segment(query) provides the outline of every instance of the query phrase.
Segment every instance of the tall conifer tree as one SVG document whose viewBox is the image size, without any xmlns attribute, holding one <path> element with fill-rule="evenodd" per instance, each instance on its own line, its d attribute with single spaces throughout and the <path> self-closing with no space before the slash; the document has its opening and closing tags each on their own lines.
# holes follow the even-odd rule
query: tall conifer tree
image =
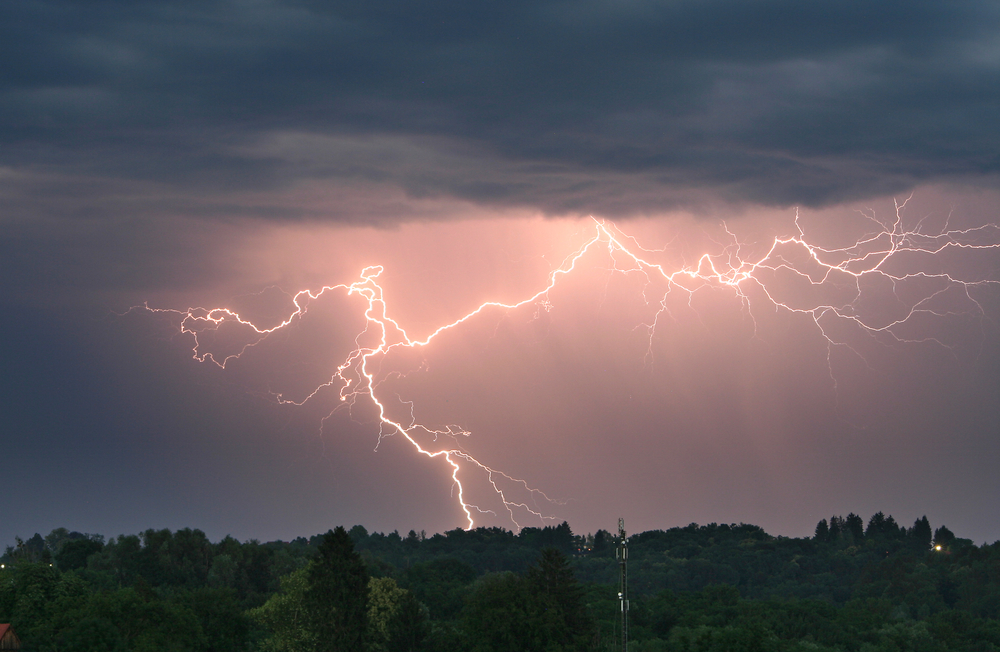
<svg viewBox="0 0 1000 652">
<path fill-rule="evenodd" d="M 361 558 L 354 550 L 353 542 L 343 527 L 339 526 L 334 530 L 328 531 L 324 536 L 316 557 L 309 567 L 307 588 L 305 598 L 317 644 L 316 652 L 357 652 L 365 650 L 368 614 L 368 572 Z"/>
</svg>

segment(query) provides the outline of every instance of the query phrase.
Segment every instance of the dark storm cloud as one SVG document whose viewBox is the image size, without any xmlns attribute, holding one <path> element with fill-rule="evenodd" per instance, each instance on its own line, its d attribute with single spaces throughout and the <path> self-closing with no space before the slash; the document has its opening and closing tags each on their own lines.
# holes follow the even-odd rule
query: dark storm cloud
<svg viewBox="0 0 1000 652">
<path fill-rule="evenodd" d="M 0 7 L 0 157 L 6 215 L 203 214 L 297 217 L 329 213 L 316 210 L 274 211 L 265 195 L 314 179 L 348 191 L 359 182 L 397 187 L 414 197 L 457 197 L 483 203 L 623 215 L 692 203 L 694 191 L 767 204 L 819 205 L 899 191 L 923 182 L 954 178 L 989 184 L 1000 166 L 1000 38 L 1000 9 L 988 2 L 569 2 L 153 2 L 72 2 L 24 0 Z M 23 201 L 28 177 L 58 186 L 72 207 Z M 124 184 L 128 190 L 115 203 L 73 185 Z M 251 190 L 259 194 L 256 207 L 232 198 Z"/>
</svg>

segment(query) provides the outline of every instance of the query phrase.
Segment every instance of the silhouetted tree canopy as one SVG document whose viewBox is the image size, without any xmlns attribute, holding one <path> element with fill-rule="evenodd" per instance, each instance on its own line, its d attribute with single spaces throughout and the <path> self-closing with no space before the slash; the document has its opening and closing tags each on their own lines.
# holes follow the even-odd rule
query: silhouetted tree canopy
<svg viewBox="0 0 1000 652">
<path fill-rule="evenodd" d="M 430 535 L 369 532 L 358 526 L 285 542 L 238 541 L 229 536 L 214 544 L 199 530 L 152 530 L 108 539 L 57 529 L 48 535 L 15 540 L 0 560 L 0 622 L 12 622 L 27 650 L 53 652 L 80 650 L 180 650 L 200 652 L 311 652 L 344 648 L 364 652 L 441 652 L 453 650 L 618 650 L 620 614 L 617 596 L 618 567 L 607 531 L 578 536 L 566 523 L 516 532 L 493 527 Z M 810 538 L 774 537 L 755 525 L 713 523 L 642 532 L 629 537 L 631 651 L 742 650 L 875 652 L 880 650 L 965 651 L 1000 649 L 1000 544 L 976 546 L 940 525 L 935 531 L 924 515 L 906 530 L 881 511 L 865 522 L 854 513 L 821 520 Z"/>
<path fill-rule="evenodd" d="M 310 627 L 315 636 L 317 652 L 346 652 L 365 649 L 368 631 L 369 574 L 359 555 L 355 552 L 352 540 L 342 526 L 325 534 L 308 569 L 304 600 L 310 619 Z"/>
</svg>

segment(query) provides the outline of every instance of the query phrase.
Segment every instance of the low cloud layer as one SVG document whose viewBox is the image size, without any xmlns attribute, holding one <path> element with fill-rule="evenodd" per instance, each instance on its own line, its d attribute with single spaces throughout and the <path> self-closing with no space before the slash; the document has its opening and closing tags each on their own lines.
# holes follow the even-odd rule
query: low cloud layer
<svg viewBox="0 0 1000 652">
<path fill-rule="evenodd" d="M 476 203 L 537 209 L 550 213 L 646 214 L 696 204 L 706 196 L 778 206 L 818 206 L 905 191 L 917 184 L 945 180 L 995 185 L 1000 141 L 1000 10 L 988 2 L 803 3 L 780 0 L 753 2 L 509 2 L 333 3 L 235 0 L 220 3 L 21 1 L 0 7 L 0 149 L 5 217 L 178 213 L 215 217 L 351 219 L 333 206 L 299 211 L 279 201 L 283 192 L 317 179 L 349 194 L 358 181 L 401 190 L 411 197 L 453 197 Z M 52 200 L 32 204 L 38 185 L 57 187 Z M 118 188 L 115 199 L 89 190 L 97 185 Z"/>
</svg>

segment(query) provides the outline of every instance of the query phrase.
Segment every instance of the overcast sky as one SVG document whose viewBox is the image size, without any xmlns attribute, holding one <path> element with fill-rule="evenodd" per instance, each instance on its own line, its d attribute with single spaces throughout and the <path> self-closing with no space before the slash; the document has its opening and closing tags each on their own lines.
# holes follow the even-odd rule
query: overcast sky
<svg viewBox="0 0 1000 652">
<path fill-rule="evenodd" d="M 214 537 L 293 538 L 359 522 L 372 529 L 438 531 L 466 525 L 446 465 L 419 456 L 398 436 L 379 442 L 379 423 L 370 411 L 336 412 L 336 392 L 298 407 L 277 404 L 276 393 L 301 399 L 335 373 L 364 326 L 364 304 L 331 292 L 307 314 L 224 370 L 192 359 L 192 339 L 177 332 L 177 315 L 127 309 L 230 306 L 273 325 L 293 309 L 289 297 L 300 289 L 356 282 L 367 265 L 382 265 L 387 312 L 417 338 L 491 300 L 518 302 L 546 287 L 551 273 L 595 236 L 595 218 L 612 221 L 665 270 L 689 265 L 702 254 L 759 260 L 775 237 L 801 236 L 827 249 L 842 248 L 898 222 L 915 247 L 954 244 L 936 255 L 900 254 L 886 268 L 908 282 L 815 287 L 775 273 L 740 292 L 708 285 L 694 294 L 622 269 L 626 259 L 598 246 L 538 304 L 481 315 L 416 353 L 380 359 L 386 399 L 421 421 L 470 430 L 462 444 L 472 455 L 555 499 L 531 504 L 558 521 L 482 515 L 477 524 L 511 527 L 568 520 L 578 533 L 614 527 L 623 514 L 632 531 L 708 522 L 751 522 L 775 534 L 808 535 L 819 518 L 881 510 L 907 525 L 922 515 L 980 543 L 1000 539 L 994 506 L 1000 499 L 999 287 L 996 222 L 1000 179 L 1000 6 L 991 2 L 592 1 L 562 2 L 20 1 L 0 3 L 0 357 L 0 455 L 13 478 L 0 511 L 0 544 L 60 526 L 111 535 L 154 527 L 199 527 Z M 222 330 L 210 339 L 217 354 L 247 341 L 244 333 Z M 926 309 L 891 332 L 873 333 L 878 330 L 916 305 Z M 469 470 L 468 491 L 489 510 L 483 481 Z M 809 256 L 788 249 L 781 260 L 809 274 Z M 840 307 L 816 321 L 818 305 Z"/>
</svg>

